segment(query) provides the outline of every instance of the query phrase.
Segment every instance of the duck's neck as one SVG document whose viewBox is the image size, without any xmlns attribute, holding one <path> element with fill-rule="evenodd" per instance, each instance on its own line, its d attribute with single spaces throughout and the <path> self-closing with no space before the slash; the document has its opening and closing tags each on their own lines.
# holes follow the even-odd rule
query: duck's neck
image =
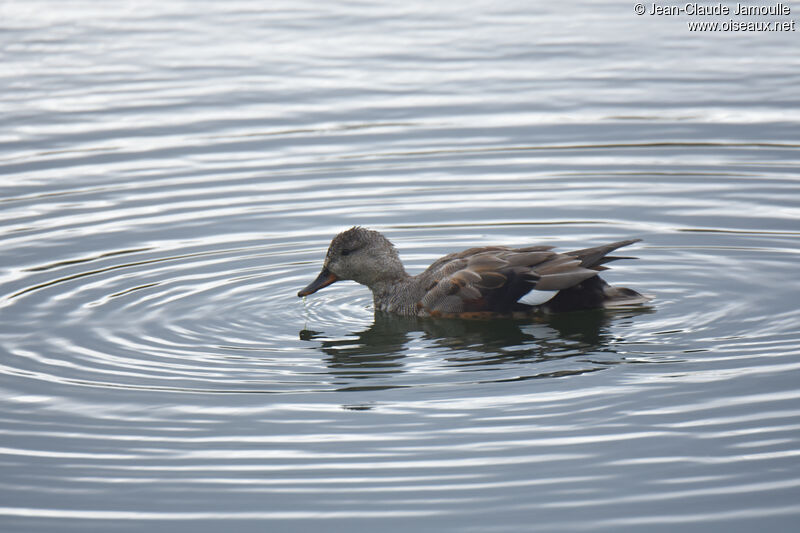
<svg viewBox="0 0 800 533">
<path fill-rule="evenodd" d="M 384 272 L 384 275 L 368 284 L 368 286 L 376 297 L 381 296 L 385 296 L 397 290 L 397 287 L 401 285 L 407 280 L 411 278 L 401 265 L 398 269 L 391 271 Z"/>
<path fill-rule="evenodd" d="M 374 306 L 376 310 L 395 312 L 401 312 L 401 307 L 405 307 L 408 302 L 405 301 L 410 295 L 406 286 L 413 279 L 403 270 L 395 272 L 390 276 L 384 277 L 368 285 L 373 294 Z"/>
<path fill-rule="evenodd" d="M 390 307 L 394 307 L 396 302 L 404 293 L 403 289 L 411 278 L 405 269 L 397 253 L 387 240 L 384 252 L 373 256 L 373 261 L 369 264 L 369 268 L 365 268 L 361 271 L 359 276 L 354 276 L 354 280 L 368 287 L 372 292 L 376 310 L 386 310 Z"/>
</svg>

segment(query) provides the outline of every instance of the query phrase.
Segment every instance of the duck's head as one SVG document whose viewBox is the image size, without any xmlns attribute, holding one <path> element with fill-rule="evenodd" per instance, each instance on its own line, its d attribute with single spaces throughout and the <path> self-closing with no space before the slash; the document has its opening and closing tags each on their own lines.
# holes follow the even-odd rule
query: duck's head
<svg viewBox="0 0 800 533">
<path fill-rule="evenodd" d="M 356 226 L 337 235 L 331 242 L 321 271 L 318 277 L 297 294 L 301 297 L 309 295 L 339 280 L 352 280 L 371 287 L 382 281 L 402 278 L 407 276 L 394 246 L 379 232 Z"/>
</svg>

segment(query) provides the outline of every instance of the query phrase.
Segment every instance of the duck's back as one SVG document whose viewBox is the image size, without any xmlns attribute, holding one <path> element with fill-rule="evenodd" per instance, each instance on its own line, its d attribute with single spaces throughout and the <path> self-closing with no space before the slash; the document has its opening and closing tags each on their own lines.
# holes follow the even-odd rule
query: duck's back
<svg viewBox="0 0 800 533">
<path fill-rule="evenodd" d="M 496 247 L 473 248 L 442 257 L 422 273 L 410 279 L 403 291 L 415 301 L 404 314 L 414 314 L 422 316 L 469 316 L 500 315 L 541 311 L 557 312 L 646 302 L 648 298 L 630 289 L 612 287 L 599 278 L 598 272 L 607 268 L 602 265 L 618 258 L 607 256 L 611 251 L 638 241 L 628 240 L 566 253 L 555 253 L 550 246 L 536 246 L 520 248 Z"/>
</svg>

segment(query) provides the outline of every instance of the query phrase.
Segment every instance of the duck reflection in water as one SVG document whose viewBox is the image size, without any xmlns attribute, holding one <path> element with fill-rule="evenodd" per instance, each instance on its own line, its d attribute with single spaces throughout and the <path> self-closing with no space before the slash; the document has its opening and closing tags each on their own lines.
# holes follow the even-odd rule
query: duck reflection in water
<svg viewBox="0 0 800 533">
<path fill-rule="evenodd" d="M 619 336 L 611 332 L 609 327 L 612 322 L 630 319 L 637 315 L 652 312 L 652 308 L 641 306 L 635 309 L 617 310 L 595 310 L 540 316 L 524 319 L 465 320 L 452 318 L 428 318 L 408 317 L 377 311 L 373 325 L 345 336 L 333 338 L 323 332 L 305 329 L 299 332 L 300 340 L 319 342 L 319 349 L 327 355 L 327 364 L 331 373 L 343 378 L 372 378 L 388 374 L 406 372 L 404 358 L 413 355 L 416 346 L 422 346 L 421 350 L 441 351 L 446 365 L 457 368 L 484 367 L 518 363 L 525 364 L 577 357 L 590 354 L 600 358 L 602 353 L 615 354 L 613 345 L 620 342 Z M 581 368 L 529 374 L 515 379 L 531 379 L 583 373 L 600 369 L 596 363 Z M 620 358 L 613 359 L 603 358 L 603 365 L 621 362 Z"/>
</svg>

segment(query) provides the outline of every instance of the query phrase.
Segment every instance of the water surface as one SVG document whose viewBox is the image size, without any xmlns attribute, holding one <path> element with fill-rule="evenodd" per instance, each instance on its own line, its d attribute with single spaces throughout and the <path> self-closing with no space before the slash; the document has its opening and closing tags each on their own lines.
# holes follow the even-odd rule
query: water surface
<svg viewBox="0 0 800 533">
<path fill-rule="evenodd" d="M 579 2 L 567 8 L 541 2 L 364 4 L 356 2 L 241 2 L 5 2 L 0 8 L 0 247 L 0 521 L 3 531 L 137 531 L 154 527 L 182 531 L 252 530 L 509 531 L 775 531 L 791 529 L 800 517 L 800 318 L 797 267 L 800 251 L 800 62 L 794 34 L 688 33 L 685 17 L 637 17 L 631 4 Z M 410 272 L 417 273 L 441 255 L 471 246 L 548 244 L 565 251 L 633 237 L 644 239 L 604 277 L 657 297 L 640 309 L 482 322 L 419 320 L 374 315 L 369 291 L 353 283 L 338 283 L 302 301 L 295 293 L 317 274 L 331 236 L 355 223 L 383 231 L 396 245 Z"/>
</svg>

